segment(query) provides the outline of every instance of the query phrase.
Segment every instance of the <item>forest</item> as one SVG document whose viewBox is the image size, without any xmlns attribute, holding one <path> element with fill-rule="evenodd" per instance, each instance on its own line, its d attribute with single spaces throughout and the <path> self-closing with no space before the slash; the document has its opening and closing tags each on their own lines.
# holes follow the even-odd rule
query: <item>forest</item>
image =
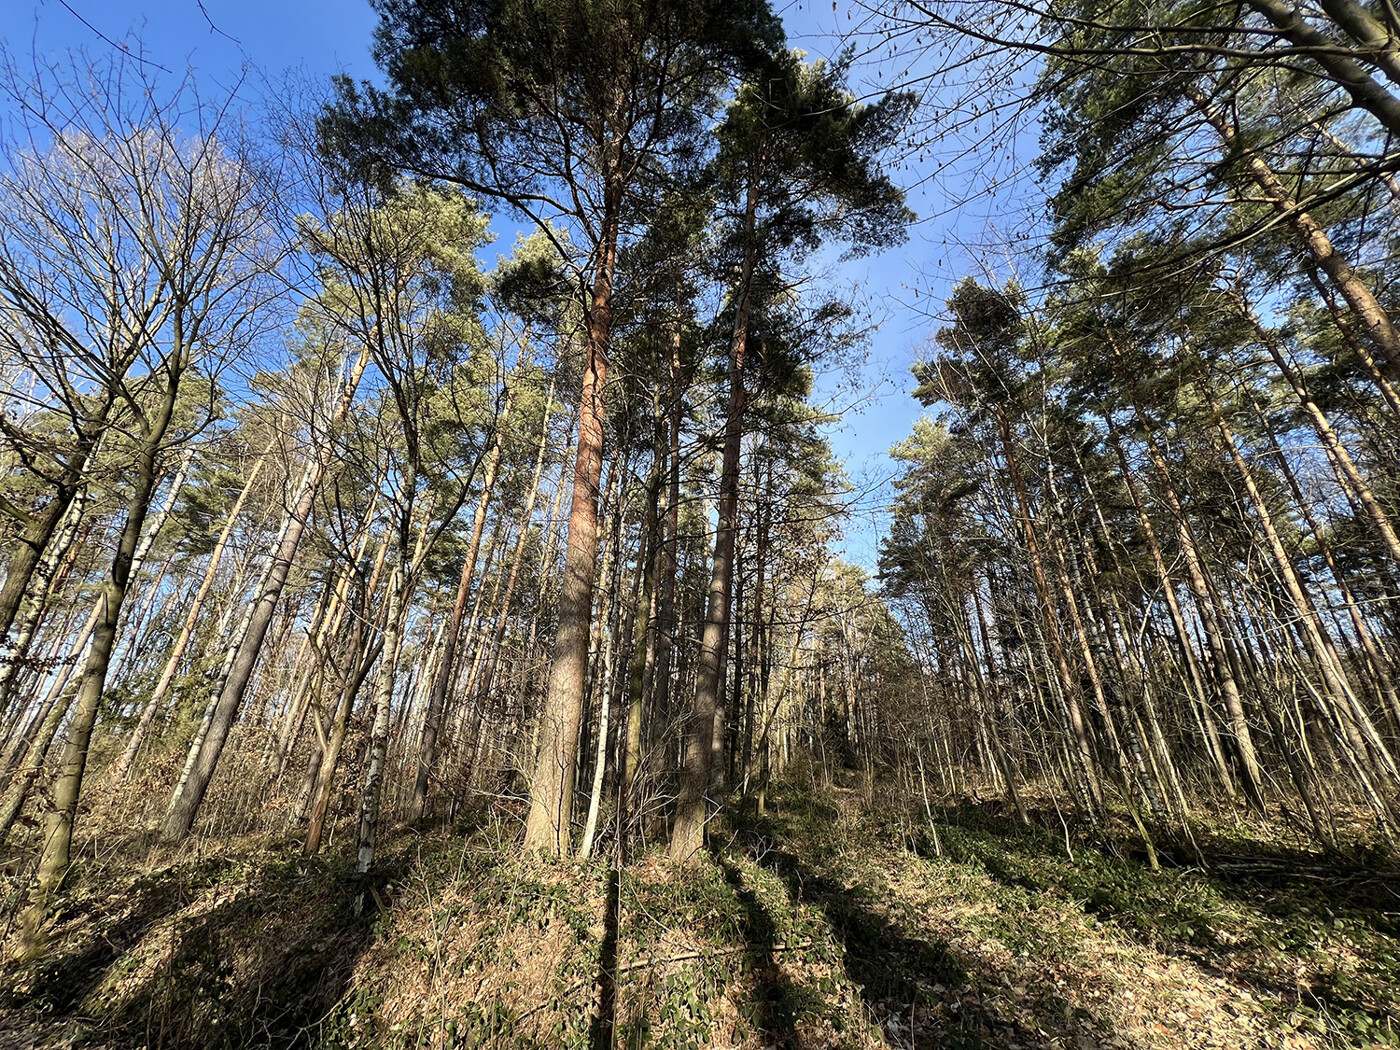
<svg viewBox="0 0 1400 1050">
<path fill-rule="evenodd" d="M 88 21 L 101 7 L 72 1 L 72 47 L 53 54 L 6 40 L 0 62 L 0 1047 L 1132 1048 L 1400 1047 L 1400 319 L 1400 10 L 1389 0 L 871 0 L 836 5 L 819 53 L 801 9 L 760 0 L 373 0 L 372 77 L 175 72 Z M 870 342 L 887 317 L 845 274 L 916 258 L 900 282 L 918 322 L 897 395 L 923 408 L 871 489 L 832 443 L 842 417 L 831 384 L 870 385 Z M 919 204 L 966 216 L 957 252 L 931 243 Z M 852 519 L 873 498 L 881 525 L 867 546 Z M 188 1 L 218 34 L 219 4 Z"/>
</svg>

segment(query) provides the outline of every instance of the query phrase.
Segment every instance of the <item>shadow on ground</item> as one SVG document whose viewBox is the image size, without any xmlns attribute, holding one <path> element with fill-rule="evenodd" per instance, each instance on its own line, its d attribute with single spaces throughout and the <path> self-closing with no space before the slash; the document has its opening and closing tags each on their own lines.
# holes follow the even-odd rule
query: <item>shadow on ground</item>
<svg viewBox="0 0 1400 1050">
<path fill-rule="evenodd" d="M 752 1016 L 765 1045 L 780 1050 L 799 1050 L 801 1044 L 797 1034 L 797 1023 L 803 1007 L 804 994 L 776 961 L 777 925 L 755 891 L 745 885 L 742 873 L 735 865 L 719 859 L 725 880 L 733 889 L 742 913 L 740 932 L 744 943 L 745 958 L 751 975 L 754 999 Z"/>
<path fill-rule="evenodd" d="M 111 892 L 77 892 L 54 918 L 48 954 L 32 962 L 9 962 L 0 973 L 1 1046 L 99 1045 L 112 1048 L 143 1047 L 177 1050 L 184 1048 L 291 1047 L 314 1045 L 320 1020 L 343 995 L 357 960 L 372 936 L 375 914 L 355 916 L 352 903 L 361 884 L 346 861 L 260 859 L 255 865 L 215 856 L 139 878 Z M 388 858 L 375 876 L 374 892 L 403 869 L 405 857 Z"/>
<path fill-rule="evenodd" d="M 1201 839 L 1197 865 L 1183 860 L 1195 852 L 1163 835 L 1163 871 L 1153 873 L 1131 847 L 1082 832 L 1074 840 L 1075 859 L 1068 859 L 1064 843 L 1037 827 L 1028 829 L 968 801 L 939 811 L 944 843 L 955 860 L 974 863 L 1004 886 L 1081 902 L 1082 909 L 1110 922 L 1139 944 L 1188 960 L 1203 972 L 1302 1009 L 1326 1013 L 1343 1026 L 1360 1026 L 1354 1034 L 1366 1034 L 1373 1023 L 1393 1028 L 1397 1016 L 1391 991 L 1400 980 L 1400 874 L 1373 856 L 1345 856 L 1252 839 L 1243 832 L 1233 839 Z M 1361 968 L 1370 978 L 1358 981 L 1356 968 L 1339 968 L 1339 958 L 1359 952 L 1380 964 Z"/>
<path fill-rule="evenodd" d="M 873 1019 L 883 1027 L 891 1046 L 934 1046 L 950 1049 L 1097 1045 L 1109 1033 L 1105 1024 L 1084 1011 L 1075 1009 L 1051 987 L 1037 987 L 1018 992 L 1007 987 L 999 974 L 971 969 L 947 942 L 914 934 L 886 911 L 882 902 L 868 888 L 842 880 L 837 865 L 826 866 L 821 848 L 808 849 L 800 829 L 780 816 L 750 817 L 737 821 L 739 837 L 757 863 L 779 876 L 793 900 L 819 908 L 840 945 L 845 973 L 857 985 Z M 803 815 L 822 823 L 835 819 L 835 812 Z M 751 943 L 761 937 L 762 927 L 751 924 Z M 1120 1035 L 1114 1045 L 1132 1046 Z"/>
</svg>

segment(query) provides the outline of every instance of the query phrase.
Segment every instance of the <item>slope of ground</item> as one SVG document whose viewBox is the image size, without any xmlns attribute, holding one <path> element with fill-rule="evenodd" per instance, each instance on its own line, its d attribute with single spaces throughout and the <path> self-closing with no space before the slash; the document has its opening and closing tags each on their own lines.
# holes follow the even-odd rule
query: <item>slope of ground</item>
<svg viewBox="0 0 1400 1050">
<path fill-rule="evenodd" d="M 788 793 L 777 816 L 750 822 L 743 837 L 759 863 L 780 874 L 793 897 L 820 906 L 846 949 L 845 970 L 864 984 L 866 1003 L 893 1045 L 1031 1047 L 1283 1047 L 1400 1045 L 1400 878 L 1381 872 L 1319 868 L 1318 859 L 1254 846 L 1250 858 L 1218 859 L 1214 875 L 1188 868 L 1154 872 L 1101 846 L 1070 844 L 988 815 L 983 807 L 944 809 L 933 824 L 873 820 L 835 796 Z"/>
<path fill-rule="evenodd" d="M 1184 868 L 1152 873 L 1107 847 L 1014 827 L 975 805 L 933 810 L 934 822 L 870 814 L 852 790 L 787 787 L 761 817 L 750 813 L 715 831 L 713 855 L 682 871 L 648 855 L 618 872 L 602 862 L 549 864 L 517 855 L 511 814 L 485 815 L 476 826 L 397 834 L 373 883 L 359 883 L 345 860 L 301 860 L 292 845 L 228 841 L 206 856 L 153 855 L 141 871 L 115 853 L 79 869 L 45 957 L 0 970 L 0 1047 L 684 1047 L 783 1048 L 958 1047 L 1035 1048 L 1332 1047 L 1400 1044 L 1395 989 L 1400 983 L 1400 880 L 1374 871 L 1320 866 L 1318 859 L 1259 847 L 1206 873 Z"/>
</svg>

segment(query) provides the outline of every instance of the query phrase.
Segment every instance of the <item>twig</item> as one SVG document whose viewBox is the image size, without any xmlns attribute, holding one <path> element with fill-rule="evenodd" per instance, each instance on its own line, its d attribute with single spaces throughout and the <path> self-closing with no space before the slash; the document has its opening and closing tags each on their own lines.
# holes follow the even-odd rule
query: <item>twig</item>
<svg viewBox="0 0 1400 1050">
<path fill-rule="evenodd" d="M 639 959 L 617 969 L 618 974 L 628 973 L 637 969 L 658 967 L 713 956 L 725 956 L 753 950 L 754 946 L 746 945 L 741 947 L 710 950 L 697 950 L 660 958 L 650 957 Z M 557 999 L 562 998 L 593 984 L 593 979 L 581 979 L 559 992 L 548 1000 L 519 1015 L 516 1020 L 523 1020 L 544 1009 Z M 799 951 L 814 947 L 811 941 L 787 945 L 761 946 L 765 952 L 772 954 L 791 951 Z"/>
<path fill-rule="evenodd" d="M 106 35 L 71 6 L 68 0 L 59 0 L 60 4 L 72 15 L 101 40 L 140 63 L 153 66 L 167 73 L 172 72 L 167 67 L 132 51 Z"/>
</svg>

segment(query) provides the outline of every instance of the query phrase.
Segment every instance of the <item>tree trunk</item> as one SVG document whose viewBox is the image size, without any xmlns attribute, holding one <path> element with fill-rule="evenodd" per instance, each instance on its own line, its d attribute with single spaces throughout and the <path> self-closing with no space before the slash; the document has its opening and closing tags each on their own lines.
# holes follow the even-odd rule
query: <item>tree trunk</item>
<svg viewBox="0 0 1400 1050">
<path fill-rule="evenodd" d="M 4 582 L 0 589 L 0 640 L 8 637 L 31 581 L 42 560 L 55 533 L 84 485 L 86 471 L 104 432 L 111 402 L 106 401 L 78 434 L 76 443 L 55 486 L 55 496 L 36 514 L 27 516 L 21 520 L 23 526 L 7 565 Z"/>
<path fill-rule="evenodd" d="M 224 681 L 194 764 L 173 797 L 160 831 L 165 842 L 179 842 L 188 835 L 213 776 L 259 656 L 318 491 L 334 457 L 334 437 L 348 415 L 359 383 L 371 355 L 368 340 L 348 375 L 327 430 L 327 436 L 302 481 L 296 501 L 289 512 L 266 577 L 254 604 Z"/>
<path fill-rule="evenodd" d="M 0 651 L 0 716 L 8 711 L 11 693 L 55 586 L 58 567 L 72 547 L 86 504 L 85 491 L 70 503 L 68 511 L 59 529 L 57 541 L 47 547 L 30 581 L 31 591 L 19 617 L 17 627 L 9 634 L 0 636 L 5 644 Z"/>
<path fill-rule="evenodd" d="M 1188 96 L 1219 135 L 1228 153 L 1239 151 L 1246 158 L 1251 177 L 1286 224 L 1293 229 L 1319 267 L 1326 273 L 1359 320 L 1362 330 L 1375 346 L 1386 365 L 1392 382 L 1400 378 L 1400 336 L 1383 306 L 1309 213 L 1301 209 L 1274 173 L 1257 153 L 1240 143 L 1234 128 L 1198 88 L 1188 87 Z M 1266 13 L 1283 5 L 1277 0 L 1249 0 Z M 1400 134 L 1400 101 L 1386 94 L 1386 98 L 1394 105 L 1396 122 L 1391 129 L 1393 134 Z M 1375 86 L 1368 76 L 1365 83 Z"/>
<path fill-rule="evenodd" d="M 134 487 L 128 502 L 126 520 L 110 570 L 99 597 L 100 612 L 77 695 L 77 710 L 67 732 L 59 775 L 53 791 L 53 808 L 47 816 L 36 881 L 21 921 L 22 938 L 27 950 L 37 947 L 42 939 L 42 926 L 49 913 L 52 899 L 68 871 L 73 828 L 91 740 L 116 639 L 121 610 L 138 555 L 150 547 L 142 542 L 143 528 L 157 481 L 157 457 L 174 412 L 179 385 L 179 371 L 168 371 L 161 402 L 145 415 L 135 465 Z M 177 322 L 175 337 L 178 343 L 182 334 Z"/>
<path fill-rule="evenodd" d="M 587 664 L 595 565 L 598 552 L 597 499 L 602 470 L 605 380 L 612 330 L 611 303 L 622 188 L 615 184 L 607 186 L 599 264 L 593 288 L 579 412 L 578 439 L 572 482 L 572 496 L 564 573 L 559 600 L 558 623 L 546 697 L 539 723 L 540 742 L 531 787 L 531 804 L 526 823 L 524 849 L 562 856 L 568 854 L 575 775 Z"/>
<path fill-rule="evenodd" d="M 373 722 L 370 737 L 366 777 L 362 793 L 358 834 L 356 873 L 365 874 L 372 868 L 378 835 L 385 763 L 399 650 L 402 634 L 405 582 L 404 567 L 396 563 L 391 571 L 387 586 L 388 598 L 381 658 L 375 689 Z"/>
<path fill-rule="evenodd" d="M 154 718 L 164 701 L 198 623 L 203 604 L 216 578 L 218 568 L 240 512 L 276 441 L 275 436 L 255 462 L 226 519 L 225 524 L 210 554 L 204 575 L 191 603 L 181 630 L 170 650 L 158 682 L 142 712 L 131 738 L 114 768 L 114 778 L 122 779 L 126 777 Z"/>
<path fill-rule="evenodd" d="M 456 655 L 468 597 L 470 593 L 488 510 L 495 486 L 502 454 L 502 429 L 507 425 L 512 405 L 513 391 L 507 382 L 503 407 L 497 417 L 491 446 L 486 458 L 486 468 L 452 609 L 445 631 L 440 662 L 433 680 L 424 719 L 413 793 L 412 812 L 414 821 L 421 820 L 426 807 L 431 772 L 434 764 L 443 709 L 450 684 L 457 671 Z"/>
<path fill-rule="evenodd" d="M 728 374 L 729 395 L 724 432 L 717 525 L 711 575 L 697 671 L 697 682 L 682 772 L 670 853 L 673 860 L 690 863 L 702 849 L 707 804 L 706 796 L 711 780 L 716 717 L 728 622 L 738 508 L 739 467 L 746 397 L 743 372 L 748 340 L 753 276 L 756 259 L 755 227 L 758 199 L 757 180 L 751 180 L 747 193 L 745 221 L 745 252 L 737 293 L 737 307 L 729 355 Z"/>
</svg>

